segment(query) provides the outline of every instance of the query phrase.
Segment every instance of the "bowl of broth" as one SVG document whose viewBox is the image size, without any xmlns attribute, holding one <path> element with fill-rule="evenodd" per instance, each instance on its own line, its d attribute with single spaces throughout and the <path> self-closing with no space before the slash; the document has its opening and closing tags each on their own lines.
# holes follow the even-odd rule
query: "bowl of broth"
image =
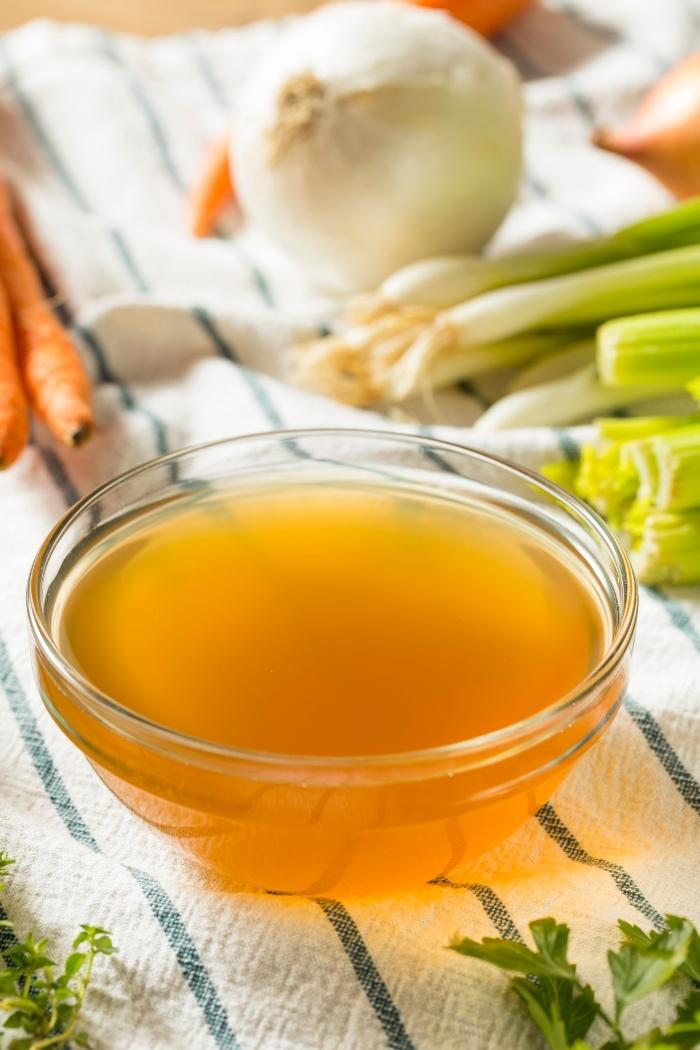
<svg viewBox="0 0 700 1050">
<path fill-rule="evenodd" d="M 234 883 L 291 893 L 343 896 L 387 893 L 455 875 L 529 819 L 609 724 L 623 700 L 637 609 L 637 587 L 626 555 L 604 523 L 580 501 L 534 474 L 478 451 L 429 438 L 374 431 L 334 429 L 278 432 L 227 439 L 164 456 L 111 481 L 73 507 L 47 537 L 30 572 L 28 606 L 37 682 L 49 712 L 107 785 L 130 810 L 204 866 Z"/>
</svg>

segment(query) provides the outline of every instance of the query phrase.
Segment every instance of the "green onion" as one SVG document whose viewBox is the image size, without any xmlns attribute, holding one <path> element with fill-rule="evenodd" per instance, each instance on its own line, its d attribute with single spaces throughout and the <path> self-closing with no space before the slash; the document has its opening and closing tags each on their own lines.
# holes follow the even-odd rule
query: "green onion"
<svg viewBox="0 0 700 1050">
<path fill-rule="evenodd" d="M 509 339 L 499 340 L 482 347 L 458 348 L 450 354 L 437 353 L 428 371 L 422 369 L 415 375 L 410 372 L 410 359 L 400 374 L 400 382 L 404 384 L 403 388 L 397 385 L 393 387 L 391 400 L 402 400 L 412 395 L 449 386 L 461 380 L 470 379 L 496 371 L 513 368 L 538 360 L 544 356 L 551 357 L 569 349 L 571 339 L 579 336 L 579 329 L 560 331 L 526 332 Z M 382 388 L 385 397 L 387 392 Z"/>
<path fill-rule="evenodd" d="M 597 347 L 597 364 L 601 380 L 608 386 L 645 385 L 664 385 L 681 388 L 700 374 L 700 309 L 684 309 L 625 317 L 603 324 L 598 332 Z"/>
<path fill-rule="evenodd" d="M 506 388 L 506 393 L 510 394 L 556 380 L 579 370 L 594 361 L 595 343 L 589 339 L 568 346 L 563 350 L 559 349 L 555 352 L 539 357 L 532 363 L 527 364 L 511 379 Z"/>
<path fill-rule="evenodd" d="M 486 372 L 521 365 L 541 355 L 510 342 L 532 334 L 560 332 L 558 343 L 540 353 L 552 352 L 590 335 L 598 324 L 642 312 L 700 307 L 700 197 L 607 237 L 576 245 L 485 260 L 456 256 L 421 261 L 393 276 L 382 292 L 350 305 L 351 327 L 325 338 L 296 348 L 293 377 L 302 385 L 352 404 L 395 403 L 420 393 Z M 619 378 L 608 381 L 607 351 L 618 341 L 620 361 L 625 337 L 634 342 L 635 325 L 654 322 L 629 322 L 633 328 L 615 327 L 601 337 L 599 356 L 606 370 L 599 375 L 604 385 L 679 388 L 700 373 L 700 366 L 691 365 L 694 315 L 686 313 L 687 341 L 681 347 L 682 365 L 672 366 L 675 358 L 670 345 L 665 348 L 668 370 L 656 358 L 651 374 L 642 365 L 639 353 L 634 359 L 641 380 L 627 379 L 621 364 Z M 675 320 L 663 334 L 673 337 Z"/>
<path fill-rule="evenodd" d="M 675 249 L 566 276 L 519 285 L 490 292 L 438 314 L 432 323 L 428 324 L 389 361 L 374 342 L 368 355 L 365 348 L 365 364 L 372 377 L 372 385 L 386 402 L 402 400 L 429 384 L 437 362 L 455 355 L 465 370 L 460 377 L 467 377 L 471 350 L 510 339 L 530 331 L 590 326 L 621 315 L 680 306 L 700 305 L 700 246 Z M 673 383 L 664 379 L 660 384 L 672 389 Z"/>
<path fill-rule="evenodd" d="M 491 431 L 509 428 L 536 426 L 559 426 L 577 422 L 617 408 L 649 400 L 666 392 L 664 388 L 657 390 L 647 387 L 629 387 L 614 389 L 603 386 L 596 375 L 595 365 L 589 364 L 569 375 L 511 393 L 497 401 L 479 417 L 475 425 L 476 430 Z"/>
<path fill-rule="evenodd" d="M 482 345 L 535 329 L 567 327 L 600 323 L 611 318 L 647 310 L 660 310 L 674 306 L 700 305 L 700 246 L 675 249 L 600 267 L 581 273 L 563 276 L 498 290 L 457 306 L 441 315 L 445 325 L 453 326 L 456 342 L 463 346 Z"/>
<path fill-rule="evenodd" d="M 422 260 L 399 270 L 383 283 L 377 296 L 357 302 L 352 311 L 356 318 L 373 314 L 380 302 L 386 307 L 418 305 L 442 309 L 498 288 L 576 272 L 660 251 L 700 243 L 700 197 L 681 204 L 670 210 L 626 227 L 612 235 L 577 243 L 483 259 L 475 256 L 451 256 Z"/>
</svg>

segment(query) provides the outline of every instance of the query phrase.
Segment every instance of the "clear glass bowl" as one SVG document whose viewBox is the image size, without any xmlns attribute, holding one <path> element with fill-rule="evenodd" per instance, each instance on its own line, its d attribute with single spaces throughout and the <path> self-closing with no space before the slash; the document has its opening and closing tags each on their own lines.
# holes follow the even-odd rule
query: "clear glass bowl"
<svg viewBox="0 0 700 1050">
<path fill-rule="evenodd" d="M 370 431 L 337 429 L 278 432 L 223 440 L 161 457 L 108 483 L 74 506 L 52 530 L 35 558 L 28 585 L 28 609 L 37 681 L 46 706 L 61 729 L 85 754 L 101 778 L 131 811 L 172 839 L 200 863 L 236 882 L 278 891 L 339 896 L 385 893 L 449 875 L 509 835 L 544 803 L 575 762 L 606 728 L 623 699 L 637 610 L 637 588 L 627 557 L 616 538 L 590 509 L 541 477 L 485 454 L 429 438 Z M 601 661 L 573 692 L 531 718 L 480 737 L 412 753 L 330 758 L 248 752 L 186 736 L 144 719 L 92 685 L 61 653 L 52 626 L 51 610 L 70 569 L 98 531 L 144 509 L 189 497 L 195 489 L 270 478 L 297 482 L 360 481 L 451 500 L 513 514 L 576 557 L 608 620 L 608 641 Z"/>
</svg>

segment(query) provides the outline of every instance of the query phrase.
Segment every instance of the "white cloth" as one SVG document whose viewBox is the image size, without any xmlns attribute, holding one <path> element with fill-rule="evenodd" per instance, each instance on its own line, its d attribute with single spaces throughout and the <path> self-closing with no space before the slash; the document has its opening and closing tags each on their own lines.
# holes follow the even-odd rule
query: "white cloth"
<svg viewBox="0 0 700 1050">
<path fill-rule="evenodd" d="M 14 468 L 0 477 L 0 843 L 19 863 L 4 904 L 18 928 L 52 933 L 59 951 L 82 920 L 110 927 L 122 951 L 114 965 L 98 965 L 87 1021 L 96 1047 L 136 1050 L 309 1050 L 393 1048 L 495 1050 L 537 1047 L 537 1037 L 499 973 L 443 950 L 455 930 L 476 937 L 525 930 L 529 920 L 549 913 L 570 923 L 581 970 L 600 989 L 618 916 L 646 924 L 668 910 L 700 920 L 699 846 L 700 786 L 700 600 L 692 590 L 643 597 L 630 700 L 602 741 L 580 762 L 545 812 L 464 874 L 472 890 L 428 886 L 418 893 L 344 906 L 246 893 L 223 895 L 119 805 L 44 712 L 30 673 L 23 593 L 31 558 L 46 532 L 72 499 L 108 477 L 163 450 L 235 433 L 306 424 L 376 425 L 378 418 L 294 390 L 279 379 L 283 347 L 326 317 L 330 306 L 249 234 L 194 243 L 183 231 L 183 190 L 198 169 L 206 143 L 223 129 L 246 71 L 285 24 L 264 23 L 216 34 L 195 33 L 154 41 L 112 36 L 92 28 L 40 22 L 0 38 L 0 157 L 21 192 L 48 268 L 95 378 L 99 432 L 88 446 L 70 454 L 55 447 L 43 431 Z M 665 193 L 638 168 L 588 146 L 591 126 L 621 119 L 665 68 L 700 44 L 700 4 L 682 0 L 580 0 L 532 9 L 498 40 L 527 76 L 527 171 L 521 200 L 497 238 L 497 247 L 554 235 L 583 236 L 639 217 L 668 202 Z M 561 434 L 544 430 L 508 434 L 488 446 L 530 464 L 560 454 Z M 461 392 L 452 396 L 434 433 L 469 443 L 475 401 Z M 220 341 L 249 368 L 225 360 Z"/>
</svg>

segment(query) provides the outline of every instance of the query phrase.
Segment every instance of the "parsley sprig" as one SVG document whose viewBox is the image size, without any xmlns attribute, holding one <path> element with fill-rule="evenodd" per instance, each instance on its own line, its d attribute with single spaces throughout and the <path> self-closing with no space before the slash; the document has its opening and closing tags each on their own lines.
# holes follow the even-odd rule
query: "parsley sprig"
<svg viewBox="0 0 700 1050">
<path fill-rule="evenodd" d="M 606 1012 L 598 1001 L 591 987 L 579 978 L 576 967 L 568 958 L 569 928 L 551 918 L 543 918 L 529 923 L 536 950 L 523 944 L 496 938 L 486 938 L 479 942 L 466 938 L 455 940 L 449 947 L 463 955 L 483 960 L 502 970 L 520 975 L 510 978 L 511 986 L 523 1003 L 551 1050 L 593 1050 L 592 1044 L 585 1041 L 595 1021 L 599 1020 L 608 1030 L 608 1039 L 598 1050 L 687 1050 L 700 1045 L 700 935 L 688 920 L 669 915 L 664 930 L 646 932 L 621 920 L 618 925 L 623 937 L 619 950 L 608 952 L 614 1002 L 613 1013 Z M 678 1006 L 671 1024 L 631 1038 L 623 1031 L 623 1017 L 629 1006 L 656 991 L 673 979 L 684 979 L 685 996 Z"/>
<path fill-rule="evenodd" d="M 0 968 L 0 1014 L 5 1013 L 4 1028 L 22 1033 L 4 1040 L 0 1033 L 0 1045 L 7 1050 L 56 1050 L 71 1045 L 89 1047 L 87 1034 L 80 1026 L 80 1015 L 91 980 L 94 961 L 99 956 L 108 956 L 117 951 L 108 932 L 100 927 L 84 924 L 73 942 L 73 949 L 61 967 L 48 956 L 48 943 L 46 939 L 37 940 L 31 932 L 21 941 L 14 941 L 3 953 L 4 967 Z M 6 879 L 13 861 L 0 850 L 0 894 L 6 889 Z M 0 926 L 12 929 L 12 924 L 4 918 Z"/>
</svg>

